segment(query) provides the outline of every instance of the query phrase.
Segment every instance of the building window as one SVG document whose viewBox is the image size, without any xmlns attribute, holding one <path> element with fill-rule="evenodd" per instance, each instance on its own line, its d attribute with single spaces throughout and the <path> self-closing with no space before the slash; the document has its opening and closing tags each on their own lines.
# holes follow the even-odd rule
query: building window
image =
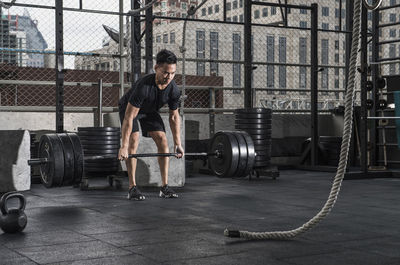
<svg viewBox="0 0 400 265">
<path fill-rule="evenodd" d="M 233 33 L 233 48 L 232 46 L 233 54 L 233 61 L 237 61 L 241 60 L 241 37 L 239 33 Z M 241 65 L 239 64 L 233 64 L 233 87 L 240 87 L 241 85 Z M 240 90 L 234 90 L 233 93 L 240 93 Z"/>
<path fill-rule="evenodd" d="M 279 63 L 286 63 L 286 37 L 279 37 Z M 279 66 L 279 88 L 286 88 L 286 66 L 281 66 L 283 65 Z M 280 91 L 281 94 L 285 94 L 287 92 L 283 91 Z"/>
<path fill-rule="evenodd" d="M 335 76 L 339 76 L 339 71 L 340 69 L 339 68 L 335 68 Z"/>
<path fill-rule="evenodd" d="M 396 57 L 396 53 L 395 49 L 396 45 L 394 44 L 390 44 L 389 49 L 389 58 L 392 58 Z M 395 74 L 396 66 L 395 64 L 390 64 L 389 67 L 389 73 L 390 75 L 394 75 Z"/>
<path fill-rule="evenodd" d="M 231 17 L 227 17 L 226 20 L 227 22 L 231 22 Z"/>
<path fill-rule="evenodd" d="M 263 8 L 262 11 L 262 15 L 263 17 L 267 17 L 268 15 L 268 8 Z"/>
<path fill-rule="evenodd" d="M 237 16 L 233 16 L 233 22 L 238 22 L 238 17 Z"/>
<path fill-rule="evenodd" d="M 307 14 L 307 9 L 300 9 L 300 14 Z"/>
<path fill-rule="evenodd" d="M 396 37 L 396 30 L 394 29 L 390 29 L 389 34 L 390 37 L 392 38 Z"/>
<path fill-rule="evenodd" d="M 337 52 L 335 55 L 335 63 L 339 63 L 339 55 Z"/>
<path fill-rule="evenodd" d="M 329 63 L 329 40 L 327 39 L 322 39 L 321 42 L 321 64 L 324 65 L 328 65 Z M 322 84 L 321 87 L 325 89 L 328 89 L 328 69 L 326 68 L 321 74 L 321 80 Z"/>
<path fill-rule="evenodd" d="M 163 43 L 168 43 L 168 33 L 164 33 L 163 36 Z"/>
<path fill-rule="evenodd" d="M 327 23 L 322 23 L 322 29 L 325 30 L 329 30 L 329 24 Z"/>
<path fill-rule="evenodd" d="M 239 21 L 242 22 L 244 22 L 244 17 L 242 13 L 239 17 Z"/>
<path fill-rule="evenodd" d="M 237 0 L 236 0 L 232 2 L 232 9 L 237 9 L 238 8 L 238 4 Z"/>
<path fill-rule="evenodd" d="M 307 60 L 307 38 L 302 37 L 300 38 L 299 39 L 299 63 L 302 64 L 306 64 Z M 306 67 L 302 66 L 299 69 L 299 87 L 300 89 L 304 89 L 306 88 L 307 78 L 307 71 Z M 305 92 L 300 92 L 300 94 L 305 94 Z"/>
<path fill-rule="evenodd" d="M 390 4 L 391 6 L 396 5 L 396 0 L 390 0 Z"/>
<path fill-rule="evenodd" d="M 211 6 L 209 7 L 208 8 L 208 13 L 209 15 L 213 13 L 213 7 Z"/>
<path fill-rule="evenodd" d="M 396 22 L 396 14 L 395 13 L 391 13 L 389 19 L 391 20 L 389 21 L 393 23 Z"/>
<path fill-rule="evenodd" d="M 196 57 L 201 59 L 205 58 L 205 33 L 203 30 L 199 30 L 197 31 L 196 32 Z M 197 62 L 197 75 L 200 76 L 204 76 L 205 74 L 205 63 L 203 62 Z"/>
<path fill-rule="evenodd" d="M 161 35 L 157 35 L 156 38 L 156 43 L 161 43 Z"/>
<path fill-rule="evenodd" d="M 337 40 L 335 40 L 335 50 L 339 50 L 339 41 Z"/>
<path fill-rule="evenodd" d="M 300 25 L 298 25 L 302 28 L 307 28 L 307 22 L 305 21 L 300 21 Z"/>
<path fill-rule="evenodd" d="M 170 32 L 170 43 L 173 44 L 175 43 L 175 32 Z"/>
<path fill-rule="evenodd" d="M 167 3 L 163 1 L 162 3 L 161 1 L 161 8 L 163 9 L 167 7 Z"/>
<path fill-rule="evenodd" d="M 255 20 L 256 19 L 260 18 L 260 10 L 255 10 L 254 13 Z"/>
<path fill-rule="evenodd" d="M 329 7 L 322 7 L 322 16 L 329 16 Z"/>
<path fill-rule="evenodd" d="M 215 5 L 214 7 L 214 11 L 215 13 L 219 13 L 219 5 Z"/>
<path fill-rule="evenodd" d="M 185 2 L 181 3 L 181 7 L 183 10 L 187 10 L 187 3 L 183 3 Z"/>
<path fill-rule="evenodd" d="M 243 7 L 243 0 L 239 0 L 239 6 L 240 8 Z"/>
<path fill-rule="evenodd" d="M 210 32 L 210 59 L 217 60 L 219 55 L 218 48 L 219 43 L 218 42 L 218 32 Z M 210 75 L 213 76 L 213 75 L 218 76 L 218 63 L 214 62 L 211 62 L 210 65 Z"/>
<path fill-rule="evenodd" d="M 274 39 L 275 39 L 274 36 L 267 36 L 267 63 L 274 63 Z M 267 65 L 267 88 L 274 88 L 274 65 Z M 273 94 L 273 91 L 267 91 L 268 94 Z"/>
<path fill-rule="evenodd" d="M 335 89 L 339 89 L 339 80 L 337 79 L 335 79 Z"/>
<path fill-rule="evenodd" d="M 226 10 L 229 11 L 231 10 L 231 3 L 229 2 L 227 3 L 226 4 Z"/>
<path fill-rule="evenodd" d="M 275 15 L 276 13 L 276 7 L 271 7 L 271 15 Z"/>
<path fill-rule="evenodd" d="M 202 16 L 206 16 L 206 8 L 202 8 L 201 13 L 202 11 Z"/>
</svg>

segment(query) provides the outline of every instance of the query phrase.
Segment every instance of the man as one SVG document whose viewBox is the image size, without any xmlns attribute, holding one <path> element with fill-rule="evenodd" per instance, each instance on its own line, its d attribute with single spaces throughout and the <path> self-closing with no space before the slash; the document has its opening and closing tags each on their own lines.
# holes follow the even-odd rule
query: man
<svg viewBox="0 0 400 265">
<path fill-rule="evenodd" d="M 163 50 L 157 54 L 156 58 L 155 73 L 147 75 L 138 80 L 133 86 L 119 101 L 119 113 L 122 126 L 122 144 L 117 157 L 121 160 L 126 160 L 127 169 L 129 178 L 129 186 L 128 199 L 140 200 L 144 200 L 145 198 L 136 186 L 135 174 L 137 162 L 135 158 L 128 159 L 128 154 L 135 154 L 137 150 L 139 142 L 139 120 L 143 136 L 152 138 L 156 145 L 159 153 L 168 153 L 169 150 L 163 121 L 159 113 L 159 109 L 168 103 L 169 108 L 169 122 L 173 137 L 174 145 L 174 150 L 178 153 L 177 157 L 180 158 L 185 154 L 181 144 L 180 133 L 180 118 L 178 109 L 180 102 L 180 92 L 174 80 L 176 69 L 177 58 L 171 51 Z M 162 180 L 162 185 L 159 196 L 165 198 L 175 198 L 179 196 L 172 189 L 168 187 L 168 177 L 169 157 L 158 157 L 158 161 Z"/>
</svg>

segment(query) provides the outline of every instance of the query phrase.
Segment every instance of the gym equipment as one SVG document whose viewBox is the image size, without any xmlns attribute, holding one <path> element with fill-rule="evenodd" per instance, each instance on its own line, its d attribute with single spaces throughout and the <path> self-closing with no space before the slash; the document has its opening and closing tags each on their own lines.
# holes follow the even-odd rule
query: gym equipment
<svg viewBox="0 0 400 265">
<path fill-rule="evenodd" d="M 100 152 L 100 155 L 95 152 L 90 152 L 88 156 L 84 156 L 86 150 L 82 148 L 81 140 L 77 134 L 73 133 L 61 133 L 59 134 L 45 134 L 40 138 L 38 158 L 28 160 L 28 165 L 40 165 L 40 170 L 42 181 L 45 187 L 49 188 L 59 186 L 73 185 L 81 182 L 85 167 L 91 162 L 97 162 L 97 169 L 107 170 L 107 168 L 119 163 L 117 155 L 106 152 Z M 252 138 L 245 131 L 223 131 L 216 133 L 211 140 L 208 148 L 208 152 L 198 153 L 186 153 L 185 156 L 191 156 L 208 157 L 209 162 L 214 174 L 220 177 L 239 177 L 244 176 L 251 171 L 256 161 L 256 154 Z M 130 154 L 128 158 L 149 157 L 162 157 L 177 156 L 178 153 L 140 153 L 138 154 Z"/>
<path fill-rule="evenodd" d="M 386 79 L 382 77 L 381 77 L 376 80 L 376 84 L 378 89 L 382 89 L 386 87 Z"/>
<path fill-rule="evenodd" d="M 369 111 L 370 110 L 372 109 L 374 105 L 374 101 L 371 99 L 367 99 L 366 102 L 366 107 Z"/>
<path fill-rule="evenodd" d="M 0 219 L 0 228 L 6 233 L 15 233 L 20 232 L 24 230 L 27 224 L 27 217 L 24 211 L 26 205 L 26 201 L 24 196 L 21 193 L 9 192 L 3 195 L 0 200 L 0 208 L 1 212 Z M 11 198 L 18 198 L 20 203 L 19 208 L 13 208 L 9 209 L 8 203 Z"/>
<path fill-rule="evenodd" d="M 373 89 L 373 82 L 369 80 L 366 82 L 366 90 L 368 91 L 372 91 Z"/>
</svg>

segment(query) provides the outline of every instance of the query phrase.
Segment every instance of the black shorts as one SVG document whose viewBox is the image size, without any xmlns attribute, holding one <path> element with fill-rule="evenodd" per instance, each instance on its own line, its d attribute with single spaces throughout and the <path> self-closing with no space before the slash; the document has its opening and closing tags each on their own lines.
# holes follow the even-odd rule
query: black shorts
<svg viewBox="0 0 400 265">
<path fill-rule="evenodd" d="M 154 131 L 161 131 L 165 132 L 165 128 L 164 123 L 159 113 L 157 112 L 153 112 L 151 113 L 141 114 L 141 113 L 137 115 L 137 116 L 133 121 L 132 132 L 138 132 L 139 130 L 139 125 L 138 121 L 139 119 L 141 130 L 142 128 L 142 135 L 145 137 L 150 137 L 149 132 Z M 124 119 L 126 108 L 120 108 L 119 113 L 121 127 Z"/>
</svg>

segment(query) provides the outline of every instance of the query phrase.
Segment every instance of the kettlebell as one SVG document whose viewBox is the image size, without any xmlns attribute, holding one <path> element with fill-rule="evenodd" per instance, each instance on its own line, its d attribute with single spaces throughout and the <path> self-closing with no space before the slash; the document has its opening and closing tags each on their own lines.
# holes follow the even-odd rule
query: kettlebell
<svg viewBox="0 0 400 265">
<path fill-rule="evenodd" d="M 15 233 L 20 232 L 24 230 L 27 224 L 27 217 L 24 211 L 26 204 L 26 198 L 20 193 L 10 192 L 3 195 L 0 200 L 0 208 L 1 212 L 0 219 L 0 228 L 6 233 Z M 15 208 L 9 209 L 8 202 L 12 198 L 18 198 L 20 204 L 19 208 Z"/>
</svg>

